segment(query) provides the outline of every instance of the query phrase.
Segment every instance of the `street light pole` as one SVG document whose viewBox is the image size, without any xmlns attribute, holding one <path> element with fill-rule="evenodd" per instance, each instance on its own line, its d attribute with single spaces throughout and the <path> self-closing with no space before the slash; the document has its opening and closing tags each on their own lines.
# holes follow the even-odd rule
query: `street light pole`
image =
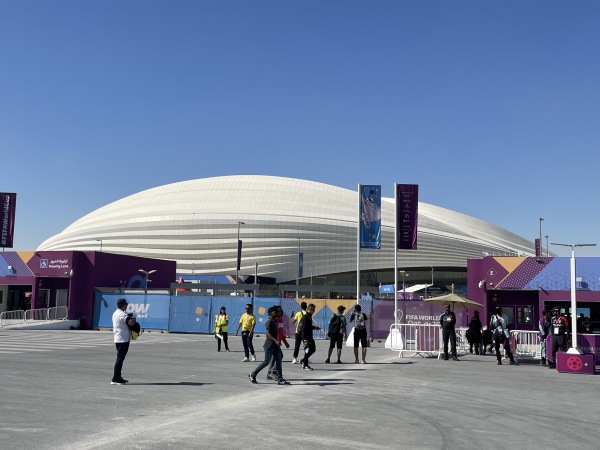
<svg viewBox="0 0 600 450">
<path fill-rule="evenodd" d="M 544 220 L 541 216 L 539 219 L 539 255 L 536 256 L 541 257 L 543 257 L 543 253 L 542 246 L 543 245 L 542 238 L 542 223 Z"/>
<path fill-rule="evenodd" d="M 147 271 L 143 269 L 139 269 L 139 271 L 145 275 L 145 282 L 146 280 L 145 287 L 145 293 L 147 293 L 148 287 L 148 285 L 151 280 L 149 279 L 149 275 L 156 272 L 158 270 L 153 270 Z"/>
<path fill-rule="evenodd" d="M 235 282 L 236 286 L 238 284 L 239 274 L 239 270 L 241 262 L 241 252 L 240 231 L 240 226 L 245 224 L 244 222 L 238 221 L 237 238 L 237 243 L 236 264 L 236 277 Z M 239 295 L 239 291 L 236 290 L 236 296 Z"/>
<path fill-rule="evenodd" d="M 299 286 L 300 270 L 300 237 L 298 237 L 297 258 L 298 265 L 297 270 L 296 285 Z M 300 297 L 299 296 L 299 291 L 297 287 L 296 294 L 296 298 Z"/>
<path fill-rule="evenodd" d="M 576 272 L 575 251 L 575 247 L 597 246 L 594 244 L 576 244 L 554 243 L 550 243 L 553 245 L 571 247 L 570 276 L 571 298 L 571 316 L 572 338 L 572 347 L 566 352 L 572 354 L 582 354 L 582 351 L 578 347 L 577 337 L 576 304 Z"/>
</svg>

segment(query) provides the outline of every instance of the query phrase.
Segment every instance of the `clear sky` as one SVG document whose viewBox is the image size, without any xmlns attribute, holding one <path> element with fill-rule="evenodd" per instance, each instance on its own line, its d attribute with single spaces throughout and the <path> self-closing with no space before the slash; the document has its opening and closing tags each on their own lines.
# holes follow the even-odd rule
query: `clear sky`
<svg viewBox="0 0 600 450">
<path fill-rule="evenodd" d="M 260 174 L 309 179 L 355 190 L 358 183 L 383 185 L 383 196 L 392 197 L 394 182 L 420 184 L 420 201 L 455 210 L 495 224 L 533 241 L 539 234 L 539 218 L 543 216 L 542 234 L 556 242 L 600 244 L 600 210 L 597 204 L 600 180 L 600 1 L 328 1 L 112 0 L 92 1 L 0 0 L 0 192 L 18 192 L 14 250 L 31 250 L 79 218 L 102 206 L 145 189 L 182 180 L 236 174 Z M 576 251 L 581 256 L 600 256 L 600 247 Z M 560 255 L 570 255 L 570 249 L 550 248 Z"/>
</svg>

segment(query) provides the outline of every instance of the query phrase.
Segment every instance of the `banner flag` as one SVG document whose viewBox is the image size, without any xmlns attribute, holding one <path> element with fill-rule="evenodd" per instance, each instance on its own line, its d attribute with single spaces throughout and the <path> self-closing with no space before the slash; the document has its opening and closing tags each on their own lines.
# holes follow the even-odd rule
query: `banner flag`
<svg viewBox="0 0 600 450">
<path fill-rule="evenodd" d="M 237 269 L 238 271 L 241 269 L 241 265 L 242 247 L 242 240 L 238 240 L 237 257 Z M 237 280 L 236 281 L 237 283 Z"/>
<path fill-rule="evenodd" d="M 417 249 L 418 208 L 418 185 L 398 184 L 397 187 L 396 223 L 397 249 Z"/>
<path fill-rule="evenodd" d="M 361 185 L 359 195 L 361 196 L 360 209 L 360 249 L 381 249 L 381 185 Z"/>
<path fill-rule="evenodd" d="M 541 247 L 541 242 L 539 238 L 536 238 L 534 242 L 535 244 L 535 256 L 539 258 L 540 257 L 542 256 Z"/>
<path fill-rule="evenodd" d="M 16 193 L 0 193 L 0 247 L 7 248 L 13 248 L 15 218 L 16 210 Z"/>
<path fill-rule="evenodd" d="M 299 260 L 298 263 L 298 278 L 302 278 L 303 276 L 303 252 L 300 252 L 298 255 Z"/>
</svg>

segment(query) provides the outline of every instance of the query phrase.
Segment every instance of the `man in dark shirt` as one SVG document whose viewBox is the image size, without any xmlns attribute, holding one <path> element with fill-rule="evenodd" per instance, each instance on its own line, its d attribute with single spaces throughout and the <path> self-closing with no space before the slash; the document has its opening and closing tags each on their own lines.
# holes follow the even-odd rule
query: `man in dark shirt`
<svg viewBox="0 0 600 450">
<path fill-rule="evenodd" d="M 444 313 L 441 314 L 440 319 L 440 325 L 442 329 L 444 346 L 444 359 L 447 360 L 449 359 L 448 348 L 448 344 L 450 340 L 452 353 L 454 361 L 458 361 L 456 349 L 456 339 L 455 330 L 456 318 L 455 313 L 450 310 L 450 304 L 446 304 L 445 307 Z"/>
<path fill-rule="evenodd" d="M 562 351 L 567 351 L 567 336 L 569 323 L 567 319 L 560 314 L 560 309 L 556 306 L 553 310 L 553 316 L 551 319 L 551 324 L 550 328 L 552 335 L 552 357 L 553 361 L 548 364 L 548 368 L 556 368 L 556 353 L 559 349 Z"/>
<path fill-rule="evenodd" d="M 314 314 L 316 307 L 314 304 L 309 304 L 307 308 L 307 313 L 303 316 L 300 327 L 302 340 L 304 344 L 304 357 L 302 360 L 302 368 L 305 370 L 314 370 L 309 365 L 309 358 L 316 352 L 316 347 L 313 335 L 313 330 L 318 330 L 322 328 L 313 324 L 312 315 Z"/>
<path fill-rule="evenodd" d="M 256 377 L 260 371 L 266 367 L 270 362 L 273 357 L 275 360 L 275 365 L 278 376 L 278 385 L 284 385 L 289 384 L 282 376 L 282 369 L 281 362 L 283 354 L 280 347 L 281 343 L 278 336 L 278 328 L 276 318 L 282 313 L 282 309 L 278 306 L 273 306 L 268 310 L 269 318 L 265 323 L 266 337 L 264 345 L 265 355 L 264 361 L 251 373 L 249 375 L 250 383 L 256 384 L 257 382 Z"/>
</svg>

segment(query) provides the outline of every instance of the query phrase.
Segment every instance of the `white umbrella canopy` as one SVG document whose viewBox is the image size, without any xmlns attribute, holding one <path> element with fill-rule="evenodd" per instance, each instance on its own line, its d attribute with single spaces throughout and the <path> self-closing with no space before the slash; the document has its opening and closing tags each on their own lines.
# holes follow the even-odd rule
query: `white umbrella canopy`
<svg viewBox="0 0 600 450">
<path fill-rule="evenodd" d="M 453 305 L 453 309 L 456 304 L 459 304 L 467 308 L 472 307 L 483 307 L 483 305 L 477 302 L 461 297 L 456 294 L 453 293 L 445 295 L 431 298 L 424 299 L 425 302 L 436 304 L 444 305 L 450 303 Z"/>
</svg>

